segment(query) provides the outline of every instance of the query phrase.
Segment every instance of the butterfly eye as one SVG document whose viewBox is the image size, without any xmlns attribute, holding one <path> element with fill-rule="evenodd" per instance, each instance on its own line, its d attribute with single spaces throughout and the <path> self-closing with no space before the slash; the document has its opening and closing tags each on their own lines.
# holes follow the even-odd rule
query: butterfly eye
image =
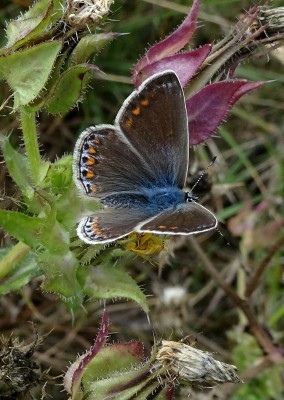
<svg viewBox="0 0 284 400">
<path fill-rule="evenodd" d="M 192 192 L 186 192 L 185 195 L 185 201 L 188 202 L 198 202 L 199 199 L 198 196 L 192 194 Z"/>
</svg>

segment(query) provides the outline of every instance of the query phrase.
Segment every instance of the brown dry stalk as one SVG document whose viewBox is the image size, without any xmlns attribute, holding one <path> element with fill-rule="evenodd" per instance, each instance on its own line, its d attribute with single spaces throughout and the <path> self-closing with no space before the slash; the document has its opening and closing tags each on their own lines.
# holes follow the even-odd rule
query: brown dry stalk
<svg viewBox="0 0 284 400">
<path fill-rule="evenodd" d="M 195 238 L 189 237 L 189 241 L 192 247 L 196 252 L 198 256 L 203 263 L 204 267 L 207 272 L 216 283 L 221 287 L 236 306 L 240 308 L 246 317 L 251 331 L 258 343 L 265 353 L 267 353 L 272 362 L 279 363 L 284 361 L 284 350 L 279 348 L 275 346 L 272 339 L 269 335 L 263 328 L 260 324 L 257 319 L 254 311 L 251 305 L 247 299 L 242 299 L 231 286 L 227 285 L 227 284 L 222 277 L 216 270 L 211 262 L 200 246 Z"/>
<path fill-rule="evenodd" d="M 278 251 L 278 249 L 282 247 L 284 243 L 284 233 L 283 233 L 273 246 L 270 249 L 253 274 L 250 278 L 246 286 L 245 295 L 247 298 L 250 297 L 257 287 L 258 287 L 260 279 L 266 268 L 276 252 Z"/>
</svg>

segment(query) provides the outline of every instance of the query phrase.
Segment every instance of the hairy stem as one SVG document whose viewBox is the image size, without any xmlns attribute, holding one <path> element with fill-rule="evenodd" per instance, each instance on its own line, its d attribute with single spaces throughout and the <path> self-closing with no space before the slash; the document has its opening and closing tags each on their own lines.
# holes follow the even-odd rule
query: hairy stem
<svg viewBox="0 0 284 400">
<path fill-rule="evenodd" d="M 28 159 L 33 181 L 36 186 L 39 182 L 40 174 L 40 170 L 41 160 L 40 155 L 37 135 L 36 128 L 36 123 L 35 112 L 29 112 L 23 107 L 20 114 L 21 122 L 26 153 Z"/>
<path fill-rule="evenodd" d="M 10 274 L 13 270 L 17 262 L 21 260 L 23 257 L 27 255 L 30 249 L 30 247 L 22 242 L 18 242 L 9 252 L 9 253 L 4 256 L 0 262 L 0 279 L 2 279 L 6 276 Z"/>
</svg>

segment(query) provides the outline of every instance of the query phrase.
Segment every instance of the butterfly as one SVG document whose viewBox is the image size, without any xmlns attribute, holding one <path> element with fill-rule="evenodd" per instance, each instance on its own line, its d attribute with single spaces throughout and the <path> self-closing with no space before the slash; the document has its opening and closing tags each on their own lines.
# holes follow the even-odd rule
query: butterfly
<svg viewBox="0 0 284 400">
<path fill-rule="evenodd" d="M 188 170 L 189 156 L 189 138 L 187 114 L 183 90 L 175 72 L 169 70 L 154 75 L 149 78 L 125 100 L 117 115 L 114 125 L 100 125 L 88 128 L 82 132 L 75 146 L 73 167 L 75 182 L 80 191 L 99 200 L 105 209 L 80 220 L 77 230 L 78 236 L 85 242 L 91 244 L 108 243 L 124 237 L 134 232 L 174 235 L 188 235 L 207 231 L 216 227 L 217 219 L 209 210 L 197 203 L 197 199 L 192 193 L 183 191 Z"/>
</svg>

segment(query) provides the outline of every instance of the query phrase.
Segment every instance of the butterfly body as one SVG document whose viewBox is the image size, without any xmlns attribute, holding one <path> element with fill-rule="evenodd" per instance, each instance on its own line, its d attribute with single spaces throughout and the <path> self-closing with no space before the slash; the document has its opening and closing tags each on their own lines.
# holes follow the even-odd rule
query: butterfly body
<svg viewBox="0 0 284 400">
<path fill-rule="evenodd" d="M 162 211 L 176 206 L 185 200 L 186 194 L 181 190 L 177 188 L 173 187 L 164 188 L 156 187 L 150 188 L 141 188 L 140 191 L 134 192 L 122 192 L 115 195 L 111 195 L 103 198 L 101 201 L 102 204 L 109 207 L 122 208 L 138 209 L 143 210 L 148 213 L 153 215 Z"/>
<path fill-rule="evenodd" d="M 82 219 L 79 224 L 77 232 L 82 240 L 91 244 L 112 242 L 133 232 L 149 232 L 161 234 L 183 234 L 187 235 L 206 231 L 216 227 L 217 220 L 211 212 L 196 202 L 197 198 L 190 193 L 183 190 L 187 174 L 188 164 L 189 138 L 187 116 L 183 91 L 177 76 L 173 71 L 165 71 L 155 75 L 148 79 L 126 99 L 117 116 L 114 125 L 101 125 L 89 128 L 82 133 L 76 144 L 74 156 L 74 173 L 75 181 L 79 189 L 88 196 L 97 198 L 106 209 Z"/>
</svg>

